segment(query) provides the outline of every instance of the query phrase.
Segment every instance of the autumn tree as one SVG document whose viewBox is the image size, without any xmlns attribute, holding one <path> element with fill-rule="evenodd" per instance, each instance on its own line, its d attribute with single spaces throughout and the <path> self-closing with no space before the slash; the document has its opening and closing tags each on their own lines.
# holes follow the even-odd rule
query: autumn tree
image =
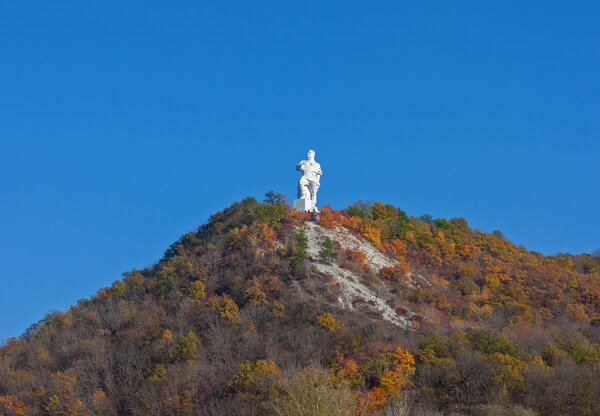
<svg viewBox="0 0 600 416">
<path fill-rule="evenodd" d="M 281 372 L 275 363 L 271 360 L 258 360 L 254 362 L 247 361 L 239 365 L 238 370 L 229 384 L 230 388 L 247 398 L 251 398 L 255 400 L 266 400 L 276 395 L 281 383 Z"/>
<path fill-rule="evenodd" d="M 206 288 L 204 283 L 200 280 L 196 280 L 190 284 L 187 295 L 188 299 L 197 302 L 201 299 L 206 298 Z"/>
<path fill-rule="evenodd" d="M 358 393 L 345 386 L 336 386 L 331 383 L 331 376 L 328 371 L 318 368 L 308 367 L 283 382 L 283 394 L 276 399 L 273 404 L 273 413 L 279 416 L 303 416 L 307 415 L 330 416 L 349 416 L 358 415 L 361 410 L 358 406 Z"/>
<path fill-rule="evenodd" d="M 267 304 L 266 295 L 261 289 L 261 286 L 258 278 L 255 277 L 246 282 L 246 286 L 244 292 L 244 297 L 248 300 L 250 304 L 256 306 L 262 304 Z"/>
</svg>

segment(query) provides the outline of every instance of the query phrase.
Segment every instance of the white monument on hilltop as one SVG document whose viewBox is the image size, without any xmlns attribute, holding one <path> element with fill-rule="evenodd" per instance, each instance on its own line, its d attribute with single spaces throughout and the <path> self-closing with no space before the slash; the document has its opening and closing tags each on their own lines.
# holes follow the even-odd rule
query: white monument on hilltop
<svg viewBox="0 0 600 416">
<path fill-rule="evenodd" d="M 299 198 L 294 200 L 294 208 L 300 211 L 313 212 L 319 212 L 316 206 L 317 196 L 317 191 L 320 185 L 320 178 L 323 172 L 322 172 L 320 164 L 314 160 L 315 154 L 315 150 L 309 150 L 307 154 L 307 160 L 302 160 L 295 168 L 303 173 L 298 183 L 298 190 L 297 197 Z"/>
</svg>

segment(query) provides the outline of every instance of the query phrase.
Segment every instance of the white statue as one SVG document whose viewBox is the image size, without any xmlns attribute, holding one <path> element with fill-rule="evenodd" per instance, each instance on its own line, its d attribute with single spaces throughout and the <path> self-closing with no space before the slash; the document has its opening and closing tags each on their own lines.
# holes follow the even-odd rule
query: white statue
<svg viewBox="0 0 600 416">
<path fill-rule="evenodd" d="M 295 208 L 301 211 L 318 212 L 316 206 L 317 196 L 317 191 L 320 185 L 320 178 L 323 172 L 322 172 L 320 164 L 314 160 L 315 152 L 314 150 L 309 150 L 307 154 L 307 160 L 303 160 L 296 166 L 296 170 L 302 171 L 303 174 L 298 183 L 298 199 L 294 199 L 294 208 Z"/>
</svg>

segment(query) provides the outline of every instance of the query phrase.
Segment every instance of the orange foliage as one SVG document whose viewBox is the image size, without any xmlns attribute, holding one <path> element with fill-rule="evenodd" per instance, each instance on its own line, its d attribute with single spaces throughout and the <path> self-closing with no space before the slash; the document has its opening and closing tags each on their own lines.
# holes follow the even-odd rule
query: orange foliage
<svg viewBox="0 0 600 416">
<path fill-rule="evenodd" d="M 332 209 L 330 205 L 322 206 L 319 218 L 320 225 L 326 228 L 334 228 L 338 224 L 342 223 L 342 216 L 340 211 L 336 211 Z"/>
<path fill-rule="evenodd" d="M 387 397 L 397 397 L 405 387 L 410 386 L 410 378 L 415 374 L 415 361 L 412 354 L 398 346 L 391 356 L 394 367 L 383 375 L 380 382 L 381 387 L 386 394 Z"/>
<path fill-rule="evenodd" d="M 360 232 L 363 222 L 361 218 L 357 217 L 348 217 L 343 219 L 342 225 L 347 228 L 356 232 Z"/>
<path fill-rule="evenodd" d="M 358 385 L 364 381 L 364 378 L 360 371 L 360 367 L 354 359 L 348 356 L 341 356 L 332 366 L 332 372 L 333 370 L 332 379 L 333 383 L 350 386 L 354 386 Z"/>
<path fill-rule="evenodd" d="M 300 212 L 296 211 L 293 215 L 294 223 L 297 225 L 301 225 L 310 220 L 312 215 L 311 213 L 307 212 Z"/>
<path fill-rule="evenodd" d="M 19 400 L 16 396 L 6 395 L 8 396 L 0 396 L 0 410 L 4 410 L 0 413 L 8 415 L 15 415 L 17 416 L 26 415 L 26 408 L 23 402 Z"/>
<path fill-rule="evenodd" d="M 387 393 L 381 388 L 377 387 L 373 387 L 367 394 L 367 403 L 366 407 L 368 411 L 374 411 L 380 409 L 384 405 L 387 400 Z"/>
<path fill-rule="evenodd" d="M 400 239 L 396 239 L 384 242 L 384 248 L 390 253 L 398 260 L 403 259 L 406 255 L 407 251 L 406 246 Z"/>
<path fill-rule="evenodd" d="M 402 261 L 390 267 L 385 267 L 380 269 L 380 274 L 382 278 L 393 281 L 397 281 L 402 279 L 408 274 L 412 271 L 410 266 L 406 261 Z"/>
<path fill-rule="evenodd" d="M 272 247 L 275 241 L 276 234 L 274 228 L 268 224 L 263 222 L 259 224 L 256 231 L 259 238 L 262 241 L 269 247 Z"/>
</svg>

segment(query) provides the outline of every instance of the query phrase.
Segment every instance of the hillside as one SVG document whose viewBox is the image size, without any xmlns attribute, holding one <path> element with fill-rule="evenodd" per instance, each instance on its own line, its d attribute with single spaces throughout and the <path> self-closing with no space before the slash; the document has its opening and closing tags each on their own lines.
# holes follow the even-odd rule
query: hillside
<svg viewBox="0 0 600 416">
<path fill-rule="evenodd" d="M 514 245 L 498 231 L 490 234 L 471 229 L 463 218 L 434 219 L 427 215 L 415 218 L 388 204 L 359 202 L 340 212 L 324 206 L 318 218 L 294 211 L 276 198 L 264 203 L 248 198 L 212 216 L 207 223 L 173 243 L 154 266 L 124 273 L 122 279 L 62 313 L 54 311 L 0 348 L 0 415 L 424 415 L 447 414 L 501 415 L 600 415 L 600 258 L 588 254 L 545 256 Z"/>
</svg>

